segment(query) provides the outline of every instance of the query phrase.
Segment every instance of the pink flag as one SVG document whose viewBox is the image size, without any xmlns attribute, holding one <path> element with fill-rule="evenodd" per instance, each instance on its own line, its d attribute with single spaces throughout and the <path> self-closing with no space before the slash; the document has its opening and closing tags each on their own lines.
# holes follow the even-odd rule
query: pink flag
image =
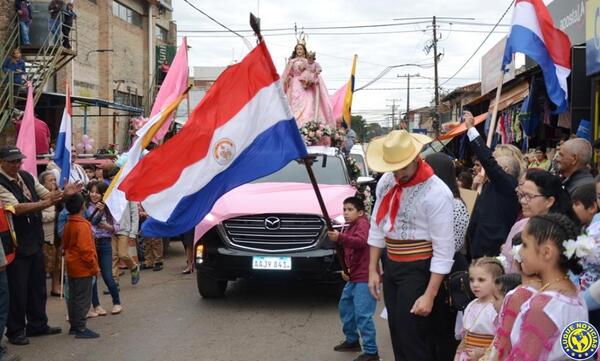
<svg viewBox="0 0 600 361">
<path fill-rule="evenodd" d="M 164 80 L 160 88 L 150 114 L 150 119 L 157 114 L 165 107 L 171 103 L 187 89 L 189 72 L 188 66 L 187 42 L 185 36 L 181 45 L 176 54 Z M 175 115 L 175 111 L 157 133 L 153 139 L 153 143 L 157 143 L 163 138 L 167 132 Z"/>
<path fill-rule="evenodd" d="M 33 88 L 30 82 L 28 82 L 28 92 L 24 115 L 21 124 L 20 130 L 17 139 L 16 145 L 26 157 L 23 161 L 22 169 L 30 173 L 37 178 L 36 146 L 35 135 L 35 120 L 33 94 Z"/>
<path fill-rule="evenodd" d="M 336 121 L 341 120 L 343 116 L 344 100 L 346 96 L 347 91 L 348 83 L 346 83 L 332 95 L 330 97 L 331 104 L 333 109 L 333 116 Z"/>
</svg>

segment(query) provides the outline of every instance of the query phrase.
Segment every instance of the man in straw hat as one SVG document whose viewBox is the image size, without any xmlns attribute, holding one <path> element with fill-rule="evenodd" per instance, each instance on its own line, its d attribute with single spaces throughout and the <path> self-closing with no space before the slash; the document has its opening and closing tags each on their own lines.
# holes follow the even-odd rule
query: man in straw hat
<svg viewBox="0 0 600 361">
<path fill-rule="evenodd" d="M 454 247 L 453 238 L 453 195 L 444 182 L 436 176 L 430 166 L 421 159 L 419 155 L 424 146 L 432 141 L 429 137 L 400 130 L 374 140 L 368 145 L 366 157 L 368 165 L 377 172 L 385 172 L 377 186 L 377 201 L 373 210 L 368 242 L 371 247 L 369 271 L 369 289 L 375 298 L 380 299 L 380 276 L 377 271 L 382 252 L 386 247 L 385 270 L 383 278 L 384 296 L 395 359 L 411 361 L 452 360 L 455 348 L 452 334 L 440 335 L 435 326 L 449 316 L 444 305 L 444 299 L 439 293 L 444 276 L 450 272 L 453 264 Z"/>
</svg>

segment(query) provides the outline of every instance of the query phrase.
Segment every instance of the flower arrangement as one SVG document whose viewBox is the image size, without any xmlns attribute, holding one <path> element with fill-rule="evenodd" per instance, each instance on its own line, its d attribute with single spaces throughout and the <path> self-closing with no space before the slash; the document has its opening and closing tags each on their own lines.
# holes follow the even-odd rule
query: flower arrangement
<svg viewBox="0 0 600 361">
<path fill-rule="evenodd" d="M 598 276 L 600 273 L 600 241 L 597 236 L 599 234 L 592 234 L 584 233 L 579 235 L 576 240 L 571 239 L 563 242 L 563 246 L 566 250 L 562 253 L 568 260 L 575 256 L 575 257 L 579 258 L 579 262 L 583 267 L 584 272 L 579 277 L 579 284 L 583 291 L 588 288 L 598 280 Z M 595 233 L 594 229 L 591 229 L 593 233 Z"/>
<path fill-rule="evenodd" d="M 342 149 L 343 146 L 346 140 L 346 130 L 343 128 L 339 127 L 334 129 L 331 136 L 332 140 L 332 146 L 337 148 Z"/>
<path fill-rule="evenodd" d="M 316 121 L 309 121 L 300 128 L 300 132 L 304 139 L 305 144 L 308 146 L 317 145 L 322 145 L 324 137 L 331 137 L 333 132 L 330 127 L 320 122 Z"/>
<path fill-rule="evenodd" d="M 359 186 L 357 190 L 356 196 L 362 199 L 364 203 L 365 207 L 365 213 L 369 215 L 371 214 L 373 205 L 373 198 L 370 187 L 371 186 L 365 185 L 361 186 Z"/>
<path fill-rule="evenodd" d="M 356 182 L 356 181 L 361 174 L 361 170 L 357 162 L 353 157 L 347 156 L 345 159 L 348 174 L 352 182 Z"/>
</svg>

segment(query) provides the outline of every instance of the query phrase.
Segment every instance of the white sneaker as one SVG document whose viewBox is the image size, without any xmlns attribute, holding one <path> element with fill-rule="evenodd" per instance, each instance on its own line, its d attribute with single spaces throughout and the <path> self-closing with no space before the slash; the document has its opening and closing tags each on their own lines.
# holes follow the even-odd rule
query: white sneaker
<svg viewBox="0 0 600 361">
<path fill-rule="evenodd" d="M 122 306 L 117 304 L 118 305 L 114 305 L 111 312 L 114 315 L 116 315 L 121 313 L 123 309 Z"/>
</svg>

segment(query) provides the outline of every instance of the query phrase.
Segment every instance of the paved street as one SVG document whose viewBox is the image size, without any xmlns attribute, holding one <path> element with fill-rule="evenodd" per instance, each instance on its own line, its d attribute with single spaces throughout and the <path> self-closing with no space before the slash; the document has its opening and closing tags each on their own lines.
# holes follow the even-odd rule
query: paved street
<svg viewBox="0 0 600 361">
<path fill-rule="evenodd" d="M 343 339 L 337 312 L 337 293 L 328 285 L 292 284 L 240 281 L 230 285 L 225 300 L 201 300 L 196 288 L 195 275 L 179 275 L 185 263 L 182 245 L 178 243 L 171 245 L 163 272 L 144 271 L 139 285 L 133 288 L 128 282 L 129 274 L 123 277 L 121 295 L 124 311 L 121 315 L 101 317 L 89 320 L 88 326 L 102 335 L 99 340 L 77 340 L 65 334 L 52 337 L 32 338 L 29 346 L 20 347 L 10 345 L 10 350 L 23 356 L 23 360 L 50 361 L 142 360 L 147 361 L 172 360 L 205 360 L 217 361 L 246 360 L 250 361 L 312 360 L 350 361 L 357 355 L 332 352 L 333 345 Z M 49 323 L 68 329 L 63 301 L 53 297 L 48 300 Z M 393 359 L 386 322 L 376 316 L 380 354 L 385 361 Z M 101 300 L 104 307 L 110 310 L 110 296 L 103 295 Z"/>
</svg>

